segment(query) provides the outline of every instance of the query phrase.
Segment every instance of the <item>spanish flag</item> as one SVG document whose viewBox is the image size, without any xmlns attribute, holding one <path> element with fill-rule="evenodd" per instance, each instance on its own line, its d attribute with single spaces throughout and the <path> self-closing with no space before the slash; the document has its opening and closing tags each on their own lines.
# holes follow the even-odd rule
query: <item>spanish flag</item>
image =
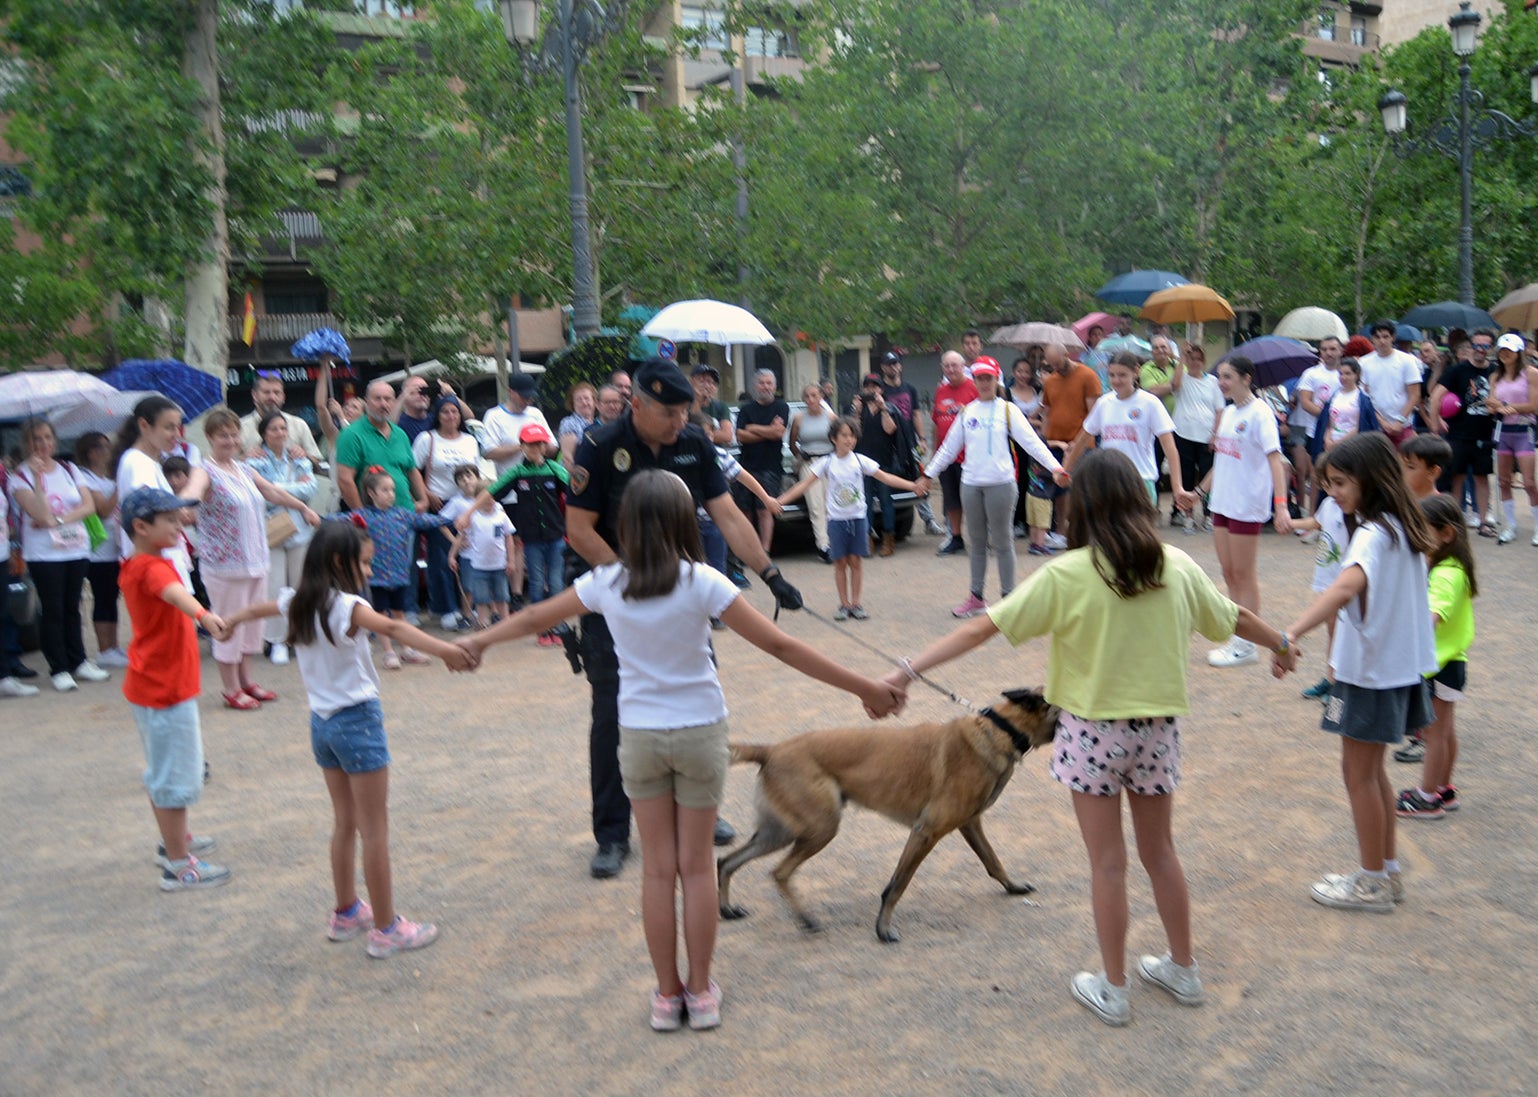
<svg viewBox="0 0 1538 1097">
<path fill-rule="evenodd" d="M 244 296 L 244 310 L 242 328 L 242 340 L 248 346 L 253 346 L 256 330 L 256 317 L 252 292 L 248 290 Z"/>
</svg>

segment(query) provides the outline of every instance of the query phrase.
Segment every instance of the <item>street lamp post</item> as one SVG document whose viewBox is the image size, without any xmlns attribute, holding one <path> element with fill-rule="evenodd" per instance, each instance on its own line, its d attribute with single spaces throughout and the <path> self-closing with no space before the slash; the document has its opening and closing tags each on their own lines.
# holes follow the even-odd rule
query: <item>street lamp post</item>
<svg viewBox="0 0 1538 1097">
<path fill-rule="evenodd" d="M 596 0 L 560 0 L 556 18 L 547 26 L 542 40 L 538 39 L 538 0 L 500 0 L 505 36 L 518 53 L 526 76 L 531 78 L 561 67 L 564 80 L 573 270 L 573 328 L 578 341 L 600 332 L 600 314 L 594 277 L 585 175 L 585 158 L 578 63 L 586 51 L 622 25 L 628 0 L 612 0 L 607 10 Z M 528 49 L 539 40 L 538 51 Z"/>
<path fill-rule="evenodd" d="M 1454 54 L 1462 60 L 1458 69 L 1460 84 L 1448 114 L 1421 138 L 1406 137 L 1408 99 L 1402 92 L 1391 88 L 1378 102 L 1384 129 L 1393 138 L 1395 154 L 1403 158 L 1430 150 L 1457 161 L 1461 188 L 1461 217 L 1459 237 L 1459 300 L 1466 305 L 1474 305 L 1473 264 L 1472 183 L 1474 153 L 1498 141 L 1538 135 L 1538 122 L 1514 119 L 1504 113 L 1484 106 L 1484 94 L 1471 86 L 1469 57 L 1475 52 L 1481 15 L 1471 9 L 1470 0 L 1461 0 L 1460 9 L 1448 19 Z M 1538 63 L 1529 72 L 1532 102 L 1538 103 Z"/>
</svg>

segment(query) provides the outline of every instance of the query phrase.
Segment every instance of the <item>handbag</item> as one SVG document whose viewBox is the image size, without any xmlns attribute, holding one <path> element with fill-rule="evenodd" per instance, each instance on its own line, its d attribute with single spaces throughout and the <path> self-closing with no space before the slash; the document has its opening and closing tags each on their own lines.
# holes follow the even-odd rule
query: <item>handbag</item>
<svg viewBox="0 0 1538 1097">
<path fill-rule="evenodd" d="M 9 578 L 6 591 L 5 610 L 17 627 L 21 629 L 28 628 L 36 622 L 40 614 L 40 602 L 31 576 L 25 574 Z"/>
<path fill-rule="evenodd" d="M 266 525 L 268 543 L 270 548 L 280 547 L 298 532 L 298 527 L 287 510 L 280 510 L 267 518 Z"/>
</svg>

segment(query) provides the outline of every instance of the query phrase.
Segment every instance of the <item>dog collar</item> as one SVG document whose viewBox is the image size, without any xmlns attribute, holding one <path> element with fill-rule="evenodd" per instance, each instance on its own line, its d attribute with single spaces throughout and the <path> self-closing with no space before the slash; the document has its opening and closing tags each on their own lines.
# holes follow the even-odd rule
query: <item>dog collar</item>
<svg viewBox="0 0 1538 1097">
<path fill-rule="evenodd" d="M 1029 739 L 1022 735 L 1016 727 L 990 707 L 985 707 L 976 714 L 991 722 L 1008 736 L 1017 751 L 1023 755 L 1032 749 L 1032 745 Z"/>
</svg>

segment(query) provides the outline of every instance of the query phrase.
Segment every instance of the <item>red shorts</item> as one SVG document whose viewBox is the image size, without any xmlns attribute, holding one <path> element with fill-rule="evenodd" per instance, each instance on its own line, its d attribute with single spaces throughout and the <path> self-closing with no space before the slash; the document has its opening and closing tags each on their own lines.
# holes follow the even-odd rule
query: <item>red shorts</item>
<svg viewBox="0 0 1538 1097">
<path fill-rule="evenodd" d="M 1256 522 L 1249 522 L 1231 519 L 1226 516 L 1216 513 L 1211 516 L 1214 529 L 1225 529 L 1232 535 L 1259 536 L 1264 523 Z"/>
</svg>

